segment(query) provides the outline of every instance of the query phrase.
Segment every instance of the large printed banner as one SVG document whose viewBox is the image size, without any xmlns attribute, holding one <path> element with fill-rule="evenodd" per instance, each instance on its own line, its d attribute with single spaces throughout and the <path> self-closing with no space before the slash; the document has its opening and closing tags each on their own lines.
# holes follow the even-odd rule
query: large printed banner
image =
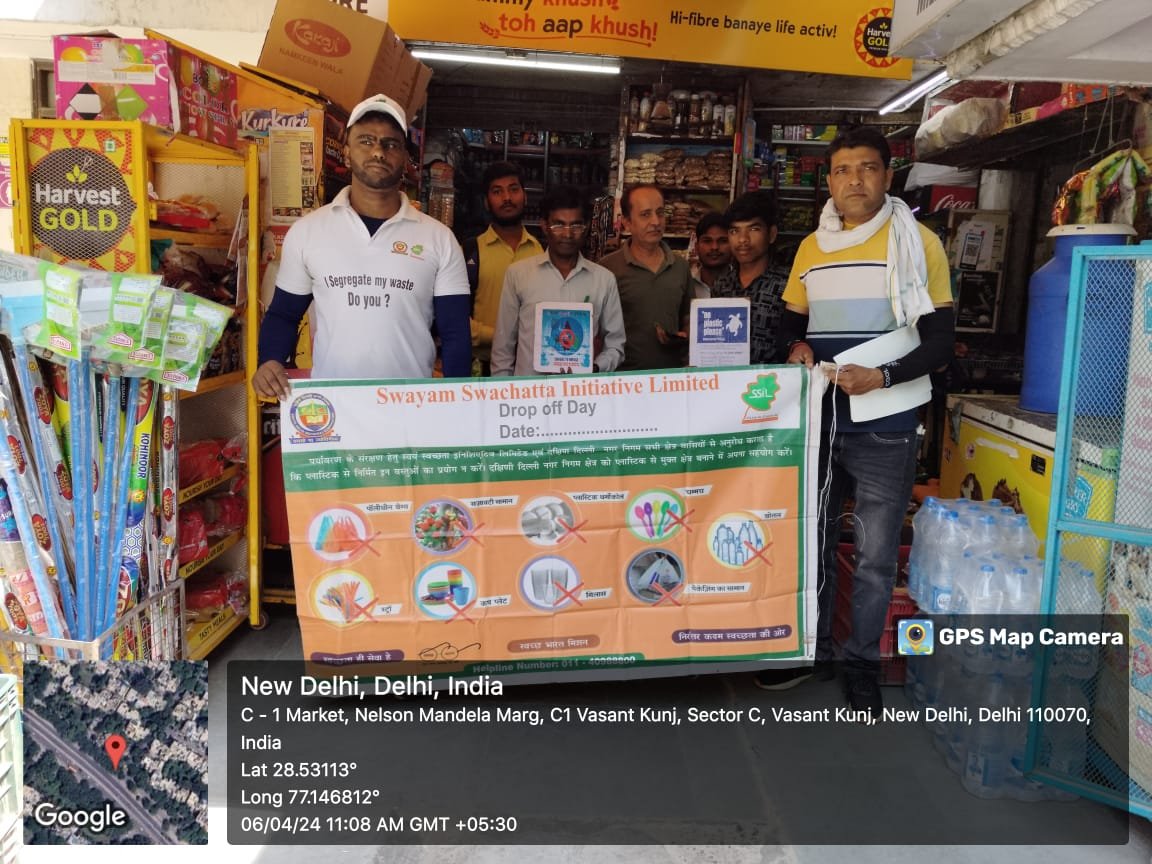
<svg viewBox="0 0 1152 864">
<path fill-rule="evenodd" d="M 282 445 L 297 599 L 306 659 L 338 665 L 398 661 L 458 661 L 471 673 L 552 673 L 812 656 L 815 639 L 815 607 L 814 484 L 822 377 L 792 366 L 596 376 L 373 382 L 297 381 L 282 408 Z"/>
<path fill-rule="evenodd" d="M 800 0 L 720 0 L 673 2 L 666 0 L 437 0 L 389 0 L 387 18 L 399 37 L 409 40 L 658 59 L 714 65 L 776 69 L 885 78 L 909 79 L 913 61 L 888 56 L 892 5 L 851 0 L 817 3 Z"/>
</svg>

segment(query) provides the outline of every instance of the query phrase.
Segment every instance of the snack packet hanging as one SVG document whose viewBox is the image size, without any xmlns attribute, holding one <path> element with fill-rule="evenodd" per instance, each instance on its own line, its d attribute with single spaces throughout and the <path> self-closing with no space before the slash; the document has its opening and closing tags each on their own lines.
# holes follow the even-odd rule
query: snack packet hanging
<svg viewBox="0 0 1152 864">
<path fill-rule="evenodd" d="M 135 350 L 128 353 L 127 360 L 134 366 L 144 370 L 157 370 L 161 366 L 166 332 L 176 294 L 172 289 L 161 286 L 155 289 L 148 308 L 143 335 L 143 344 Z"/>
<path fill-rule="evenodd" d="M 182 302 L 190 308 L 190 315 L 185 316 L 201 321 L 206 325 L 207 330 L 204 348 L 205 360 L 210 355 L 221 338 L 229 321 L 233 316 L 234 312 L 232 308 L 186 293 L 180 295 L 177 299 L 177 305 Z"/>
<path fill-rule="evenodd" d="M 161 383 L 169 385 L 178 389 L 195 391 L 199 383 L 205 359 L 205 341 L 207 334 L 207 327 L 203 322 L 175 314 L 178 310 L 187 310 L 191 307 L 177 307 L 169 321 L 159 379 Z"/>
<path fill-rule="evenodd" d="M 120 273 L 111 275 L 111 304 L 108 322 L 100 343 L 100 359 L 118 363 L 139 363 L 132 355 L 145 347 L 145 333 L 148 326 L 153 297 L 161 282 L 161 276 L 140 276 Z"/>
<path fill-rule="evenodd" d="M 81 327 L 80 306 L 81 274 L 74 269 L 45 262 L 40 269 L 44 286 L 42 327 L 38 336 L 39 344 L 67 358 L 79 360 L 81 355 Z"/>
</svg>

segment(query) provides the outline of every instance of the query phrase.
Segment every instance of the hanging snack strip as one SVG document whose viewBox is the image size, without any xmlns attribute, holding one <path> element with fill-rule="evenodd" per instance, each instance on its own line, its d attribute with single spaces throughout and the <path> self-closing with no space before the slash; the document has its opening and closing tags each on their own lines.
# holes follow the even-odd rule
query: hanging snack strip
<svg viewBox="0 0 1152 864">
<path fill-rule="evenodd" d="M 41 502 L 37 481 L 25 454 L 29 453 L 18 416 L 13 391 L 4 366 L 0 364 L 0 458 L 0 476 L 11 493 L 9 497 L 19 540 L 24 544 L 25 568 L 31 572 L 32 582 L 28 587 L 15 586 L 21 596 L 30 596 L 34 587 L 36 605 L 43 611 L 46 631 L 35 634 L 67 639 L 71 632 L 63 612 L 57 610 L 57 581 L 62 596 L 70 596 L 70 586 L 66 586 L 67 573 L 57 580 L 57 564 L 54 558 L 48 527 L 48 518 Z M 10 571 L 9 578 L 16 578 Z"/>
<path fill-rule="evenodd" d="M 36 541 L 50 555 L 45 564 L 49 578 L 57 578 L 66 632 L 76 633 L 77 619 L 73 588 L 69 575 L 75 557 L 70 547 L 72 514 L 72 487 L 70 473 L 64 461 L 54 419 L 54 401 L 51 389 L 46 386 L 41 366 L 29 353 L 24 330 L 30 326 L 39 329 L 43 308 L 43 274 L 47 264 L 38 260 L 0 253 L 0 263 L 11 281 L 5 286 L 0 327 L 12 344 L 19 387 L 15 388 L 0 369 L 0 391 L 11 399 L 15 389 L 20 391 L 31 436 L 32 450 L 38 475 L 42 506 L 33 504 L 36 510 L 32 516 L 34 528 L 43 519 L 44 532 L 37 532 Z M 29 450 L 19 445 L 24 440 L 21 434 L 14 445 L 22 458 Z M 8 401 L 14 409 L 16 402 Z"/>
<path fill-rule="evenodd" d="M 160 395 L 160 436 L 158 484 L 159 491 L 156 559 L 159 563 L 158 570 L 162 577 L 160 585 L 156 586 L 156 591 L 178 578 L 178 489 L 179 457 L 177 443 L 179 408 L 178 392 L 170 386 L 163 386 Z"/>
</svg>

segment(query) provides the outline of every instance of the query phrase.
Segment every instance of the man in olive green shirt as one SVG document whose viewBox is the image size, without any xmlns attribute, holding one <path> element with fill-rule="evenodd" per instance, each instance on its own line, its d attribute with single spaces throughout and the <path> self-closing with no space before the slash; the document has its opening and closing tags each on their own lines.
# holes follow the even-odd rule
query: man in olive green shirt
<svg viewBox="0 0 1152 864">
<path fill-rule="evenodd" d="M 466 262 L 473 291 L 473 307 L 471 323 L 473 352 L 485 376 L 490 374 L 490 353 L 506 270 L 512 263 L 541 254 L 544 248 L 522 225 L 527 194 L 521 184 L 519 166 L 510 162 L 496 162 L 486 168 L 482 182 L 485 193 L 485 206 L 492 220 L 486 231 L 464 245 Z"/>
<path fill-rule="evenodd" d="M 599 263 L 616 276 L 626 335 L 625 356 L 620 370 L 676 368 L 686 366 L 686 331 L 695 287 L 687 262 L 673 253 L 663 238 L 665 226 L 664 198 L 659 188 L 653 185 L 638 185 L 626 191 L 620 203 L 625 229 L 631 236 L 618 251 L 601 259 Z"/>
</svg>

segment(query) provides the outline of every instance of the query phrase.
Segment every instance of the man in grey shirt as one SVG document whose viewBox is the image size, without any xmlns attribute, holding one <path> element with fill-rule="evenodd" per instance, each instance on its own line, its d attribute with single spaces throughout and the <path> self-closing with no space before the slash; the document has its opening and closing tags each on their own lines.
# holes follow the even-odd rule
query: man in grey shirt
<svg viewBox="0 0 1152 864">
<path fill-rule="evenodd" d="M 686 261 L 673 253 L 663 238 L 666 224 L 663 194 L 656 185 L 642 184 L 626 190 L 620 200 L 625 229 L 630 233 L 630 239 L 616 252 L 604 257 L 600 263 L 616 276 L 626 328 L 627 341 L 622 370 L 662 369 L 684 367 L 687 360 L 687 332 L 691 302 L 694 296 L 693 281 Z"/>
<path fill-rule="evenodd" d="M 515 263 L 507 269 L 492 343 L 491 370 L 493 376 L 534 375 L 533 355 L 537 304 L 543 302 L 591 303 L 597 350 L 594 360 L 594 372 L 610 372 L 619 366 L 624 353 L 625 329 L 615 277 L 606 269 L 584 258 L 579 252 L 587 235 L 590 212 L 587 200 L 573 187 L 558 187 L 545 195 L 541 203 L 547 252 Z"/>
</svg>

